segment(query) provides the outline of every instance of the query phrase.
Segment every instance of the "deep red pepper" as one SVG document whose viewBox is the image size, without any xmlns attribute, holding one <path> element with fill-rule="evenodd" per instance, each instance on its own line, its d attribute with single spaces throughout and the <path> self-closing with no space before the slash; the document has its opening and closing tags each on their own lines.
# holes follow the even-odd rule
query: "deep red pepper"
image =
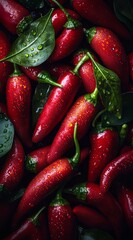
<svg viewBox="0 0 133 240">
<path fill-rule="evenodd" d="M 121 37 L 127 40 L 131 39 L 131 35 L 130 34 L 123 24 L 118 20 L 113 12 L 106 2 L 107 1 L 101 0 L 72 0 L 72 5 L 74 8 L 81 16 L 95 25 L 109 28 L 110 29 Z"/>
<path fill-rule="evenodd" d="M 91 149 L 90 154 L 88 160 L 88 181 L 91 182 L 96 182 L 100 177 L 100 175 L 106 165 L 117 155 L 119 147 L 119 137 L 118 133 L 115 129 L 107 127 L 102 127 L 100 123 L 100 125 L 98 124 L 93 131 L 90 136 L 90 147 Z"/>
<path fill-rule="evenodd" d="M 123 217 L 121 209 L 118 203 L 111 193 L 109 192 L 103 194 L 100 188 L 97 184 L 91 183 L 81 183 L 65 190 L 65 192 L 71 194 L 77 198 L 78 200 L 86 203 L 94 207 L 100 211 L 108 220 L 111 223 L 116 239 L 121 239 L 122 230 L 123 222 Z"/>
<path fill-rule="evenodd" d="M 55 7 L 56 5 L 52 0 L 48 0 L 48 1 L 51 5 Z M 57 1 L 61 4 L 63 4 L 67 1 L 65 0 L 59 0 Z"/>
<path fill-rule="evenodd" d="M 117 190 L 117 197 L 124 214 L 125 219 L 129 229 L 133 235 L 133 190 L 128 187 L 127 187 L 123 185 L 121 185 Z"/>
<path fill-rule="evenodd" d="M 65 158 L 59 159 L 45 168 L 38 174 L 31 181 L 27 187 L 23 196 L 18 206 L 17 212 L 16 212 L 14 220 L 14 224 L 15 224 L 26 215 L 34 208 L 40 204 L 51 192 L 55 190 L 71 176 L 75 167 L 77 167 L 79 161 L 80 153 L 79 145 L 76 137 L 77 127 L 76 129 L 77 124 L 75 125 L 74 138 L 75 146 L 76 148 L 76 152 L 73 158 L 69 159 L 70 158 Z"/>
<path fill-rule="evenodd" d="M 57 82 L 62 85 L 62 88 L 54 87 L 51 92 L 43 109 L 39 117 L 33 134 L 32 141 L 34 142 L 38 142 L 40 141 L 53 130 L 56 125 L 61 121 L 67 112 L 73 101 L 79 88 L 80 84 L 80 78 L 70 71 L 69 71 L 60 76 Z"/>
<path fill-rule="evenodd" d="M 9 193 L 17 187 L 21 180 L 23 176 L 24 172 L 24 158 L 25 156 L 23 147 L 19 140 L 15 137 L 12 148 L 8 155 L 5 161 L 5 163 L 0 173 L 0 195 L 3 195 L 4 191 L 9 192 Z"/>
<path fill-rule="evenodd" d="M 67 20 L 67 21 L 64 26 L 64 30 L 62 32 L 56 39 L 55 43 L 55 47 L 51 55 L 48 60 L 48 62 L 55 62 L 65 58 L 75 51 L 80 44 L 83 38 L 83 28 L 81 24 L 78 20 L 73 18 L 56 0 L 53 1 L 57 3 L 57 4 L 62 10 L 66 14 Z"/>
<path fill-rule="evenodd" d="M 27 76 L 28 77 L 33 80 L 36 81 L 40 82 L 41 83 L 47 83 L 51 85 L 60 87 L 62 86 L 54 81 L 53 80 L 48 71 L 44 70 L 43 71 L 43 67 L 44 66 L 40 65 L 36 67 L 21 67 L 22 70 Z"/>
<path fill-rule="evenodd" d="M 14 125 L 15 129 L 17 133 L 21 139 L 23 144 L 28 147 L 31 147 L 32 144 L 30 134 L 30 113 L 31 93 L 31 85 L 29 80 L 26 75 L 25 75 L 18 71 L 18 69 L 15 69 L 14 73 L 8 78 L 6 90 L 7 110 L 8 115 Z"/>
<path fill-rule="evenodd" d="M 112 183 L 118 175 L 123 174 L 125 174 L 131 171 L 133 171 L 133 150 L 131 150 L 127 152 L 120 155 L 108 164 L 104 169 L 101 175 L 100 182 L 100 186 L 101 190 L 103 193 L 107 192 L 110 187 Z"/>
<path fill-rule="evenodd" d="M 68 112 L 54 138 L 53 142 L 52 142 L 50 150 L 47 156 L 47 160 L 49 164 L 53 162 L 61 157 L 72 147 L 73 143 L 73 133 L 74 125 L 77 121 L 78 125 L 78 139 L 80 139 L 84 137 L 87 132 L 94 117 L 98 109 L 97 108 L 97 88 L 92 94 L 88 94 L 80 96 L 72 106 Z"/>
<path fill-rule="evenodd" d="M 57 79 L 62 75 L 65 73 L 70 71 L 70 69 L 71 71 L 73 67 L 72 66 L 67 64 L 68 63 L 61 63 L 57 62 L 59 63 L 54 63 L 49 65 L 49 64 L 46 66 L 51 75 L 56 79 Z"/>
<path fill-rule="evenodd" d="M 0 93 L 3 97 L 5 94 L 6 85 L 9 74 L 11 74 L 12 70 L 12 64 L 10 62 L 4 61 L 2 62 L 0 62 Z M 0 31 L 0 59 L 2 59 L 7 56 L 8 52 L 9 54 L 10 46 L 10 42 L 8 38 L 4 32 Z"/>
<path fill-rule="evenodd" d="M 27 23 L 31 21 L 32 17 L 30 15 L 29 11 L 20 4 L 17 2 L 13 0 L 1 0 L 0 3 L 0 21 L 4 26 L 7 30 L 13 34 L 15 34 L 18 32 L 16 31 L 21 32 L 26 24 Z"/>
<path fill-rule="evenodd" d="M 42 209 L 40 210 L 34 215 L 23 222 L 19 228 L 3 239 L 6 240 L 18 240 L 29 239 L 34 240 L 38 239 L 39 240 L 44 238 L 40 238 L 41 236 L 38 238 L 37 238 L 39 235 L 38 230 L 38 226 L 40 222 L 40 218 L 42 213 Z"/>
<path fill-rule="evenodd" d="M 124 48 L 122 44 L 118 38 L 111 30 L 101 27 L 93 27 L 87 30 L 86 31 L 86 35 L 89 42 L 94 51 L 99 55 L 101 59 L 105 66 L 113 71 L 117 74 L 121 81 L 122 87 L 124 91 L 128 89 L 127 88 L 129 80 L 129 76 L 128 61 L 126 53 Z"/>
<path fill-rule="evenodd" d="M 133 81 L 133 52 L 130 52 L 128 55 L 129 71 L 130 75 L 130 80 Z"/>
<path fill-rule="evenodd" d="M 56 197 L 53 200 L 48 207 L 48 222 L 49 226 L 50 238 L 52 240 L 59 240 L 77 239 L 75 238 L 76 236 L 76 226 L 75 217 L 73 213 L 72 209 L 68 201 L 61 196 L 61 193 L 57 193 Z"/>
<path fill-rule="evenodd" d="M 86 91 L 86 92 L 91 93 L 95 90 L 96 84 L 96 80 L 95 78 L 93 65 L 91 60 L 90 59 L 88 60 L 83 64 L 82 65 L 79 69 L 79 76 L 81 77 L 84 87 Z M 82 50 L 80 51 L 74 55 L 73 60 L 72 58 L 72 62 L 74 65 L 75 66 L 77 65 L 83 56 L 85 56 L 86 51 L 84 50 Z M 93 58 L 97 61 L 96 57 Z"/>
<path fill-rule="evenodd" d="M 39 173 L 43 168 L 47 166 L 47 155 L 50 149 L 50 145 L 48 146 L 42 147 L 34 150 L 27 155 L 26 160 L 26 169 L 31 172 L 35 173 Z"/>
<path fill-rule="evenodd" d="M 79 223 L 81 223 L 84 227 L 89 228 L 95 228 L 102 229 L 106 231 L 111 231 L 111 225 L 107 219 L 106 219 L 104 215 L 103 215 L 95 209 L 92 208 L 88 206 L 80 205 L 76 205 L 73 209 L 73 213 L 74 213 Z"/>
</svg>

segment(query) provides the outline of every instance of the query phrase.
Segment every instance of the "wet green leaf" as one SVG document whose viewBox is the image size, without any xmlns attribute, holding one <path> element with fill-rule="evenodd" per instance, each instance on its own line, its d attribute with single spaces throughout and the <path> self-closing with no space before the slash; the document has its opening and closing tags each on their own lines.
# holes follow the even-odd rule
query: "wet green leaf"
<svg viewBox="0 0 133 240">
<path fill-rule="evenodd" d="M 113 237 L 111 235 L 104 231 L 99 229 L 90 229 L 80 228 L 80 230 L 79 239 L 77 240 L 113 240 Z"/>
<path fill-rule="evenodd" d="M 36 20 L 31 23 L 29 29 L 24 31 L 15 41 L 12 45 L 11 51 L 5 59 L 6 60 L 17 64 L 23 66 L 37 66 L 46 61 L 51 54 L 54 48 L 55 44 L 55 38 L 54 29 L 51 20 L 51 15 L 53 10 L 51 10 L 44 16 L 43 16 Z"/>
<path fill-rule="evenodd" d="M 6 115 L 2 113 L 0 113 L 0 157 L 2 157 L 6 154 L 8 153 L 12 146 L 14 135 L 14 127 L 13 125 Z"/>
</svg>

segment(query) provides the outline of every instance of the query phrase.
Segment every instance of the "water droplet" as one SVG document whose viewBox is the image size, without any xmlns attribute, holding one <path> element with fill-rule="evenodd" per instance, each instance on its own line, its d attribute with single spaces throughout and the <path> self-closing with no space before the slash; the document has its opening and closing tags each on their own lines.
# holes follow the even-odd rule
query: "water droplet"
<svg viewBox="0 0 133 240">
<path fill-rule="evenodd" d="M 7 129 L 4 129 L 3 133 L 6 133 L 7 131 Z"/>
<path fill-rule="evenodd" d="M 26 46 L 26 43 L 24 41 L 23 46 Z"/>
<path fill-rule="evenodd" d="M 25 57 L 28 58 L 29 56 L 29 54 L 25 54 Z"/>
<path fill-rule="evenodd" d="M 42 50 L 43 48 L 44 47 L 40 44 L 37 48 L 38 50 Z"/>
<path fill-rule="evenodd" d="M 5 124 L 6 129 L 8 126 L 8 124 Z"/>
<path fill-rule="evenodd" d="M 32 35 L 35 36 L 36 34 L 36 32 L 34 31 L 32 31 Z"/>
<path fill-rule="evenodd" d="M 31 51 L 35 51 L 34 50 L 33 46 L 32 48 L 30 48 Z"/>
<path fill-rule="evenodd" d="M 0 148 L 4 147 L 3 146 L 3 144 L 0 144 Z"/>
<path fill-rule="evenodd" d="M 36 55 L 39 53 L 37 52 L 33 53 Z"/>
</svg>

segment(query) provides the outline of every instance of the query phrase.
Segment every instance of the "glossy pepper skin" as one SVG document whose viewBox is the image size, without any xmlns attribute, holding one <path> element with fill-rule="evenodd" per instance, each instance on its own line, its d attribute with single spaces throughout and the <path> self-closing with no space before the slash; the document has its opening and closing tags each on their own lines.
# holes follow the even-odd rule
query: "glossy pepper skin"
<svg viewBox="0 0 133 240">
<path fill-rule="evenodd" d="M 70 71 L 69 71 L 60 76 L 57 82 L 58 83 L 62 85 L 62 88 L 54 87 L 51 92 L 38 119 L 32 138 L 33 143 L 34 142 L 38 142 L 45 138 L 63 118 L 67 112 L 73 101 L 75 96 L 78 91 L 80 84 L 80 78 L 74 74 Z"/>
<path fill-rule="evenodd" d="M 59 63 L 54 63 L 47 66 L 46 66 L 51 75 L 56 79 L 57 79 L 62 75 L 67 72 L 68 72 L 73 69 L 73 67 L 67 63 L 63 63 L 57 62 Z"/>
<path fill-rule="evenodd" d="M 130 79 L 133 83 L 133 52 L 132 52 L 128 54 L 128 59 L 129 67 Z"/>
<path fill-rule="evenodd" d="M 27 155 L 26 158 L 26 169 L 30 172 L 32 172 L 36 174 L 40 172 L 43 168 L 47 166 L 47 155 L 50 149 L 50 145 L 48 146 L 42 147 L 34 150 Z"/>
<path fill-rule="evenodd" d="M 73 158 L 70 159 L 66 158 L 59 159 L 45 168 L 33 178 L 27 187 L 23 196 L 20 202 L 19 203 L 17 211 L 14 220 L 14 225 L 34 208 L 38 206 L 51 192 L 55 190 L 71 176 L 75 167 L 78 165 L 80 155 L 80 151 L 76 136 L 77 126 L 75 123 L 74 140 L 76 148 L 76 152 Z"/>
<path fill-rule="evenodd" d="M 93 65 L 91 60 L 90 59 L 88 60 L 82 64 L 81 68 L 80 66 L 78 73 L 79 71 L 79 76 L 81 77 L 83 84 L 84 87 L 87 93 L 91 93 L 95 90 L 96 86 L 96 81 L 94 71 Z M 84 51 L 79 51 L 79 52 L 75 54 L 72 60 L 72 62 L 74 65 L 75 66 L 77 65 L 83 56 L 85 56 L 85 51 L 83 50 Z M 93 58 L 97 61 L 96 57 Z"/>
<path fill-rule="evenodd" d="M 87 30 L 86 31 L 86 35 L 92 49 L 97 53 L 104 64 L 105 66 L 115 72 L 118 76 L 120 78 L 123 91 L 127 90 L 127 88 L 129 80 L 129 76 L 128 61 L 126 53 L 124 48 L 122 44 L 116 34 L 115 34 L 110 30 L 106 28 L 100 27 L 93 27 Z"/>
<path fill-rule="evenodd" d="M 107 219 L 106 219 L 104 215 L 101 214 L 101 213 L 94 209 L 88 206 L 82 205 L 81 204 L 79 205 L 74 206 L 73 211 L 73 212 L 75 215 L 79 223 L 81 223 L 84 227 L 89 228 L 97 228 L 102 229 L 106 231 L 111 231 L 111 225 Z"/>
<path fill-rule="evenodd" d="M 25 156 L 23 147 L 17 137 L 15 137 L 12 148 L 7 156 L 5 163 L 3 166 L 3 167 L 0 172 L 0 194 L 1 196 L 4 194 L 4 190 L 5 191 L 9 193 L 17 187 L 21 180 L 23 176 L 24 172 L 24 160 Z"/>
<path fill-rule="evenodd" d="M 81 139 L 86 134 L 95 115 L 97 111 L 97 102 L 96 98 L 97 94 L 94 90 L 94 93 L 90 94 L 83 95 L 78 98 L 72 106 L 68 112 L 61 125 L 52 142 L 50 150 L 47 156 L 47 160 L 49 164 L 53 162 L 64 155 L 72 146 L 73 142 L 73 133 L 74 125 L 77 121 L 78 125 L 78 139 Z"/>
<path fill-rule="evenodd" d="M 24 145 L 24 146 L 31 147 L 32 144 L 30 134 L 30 114 L 31 94 L 31 85 L 29 80 L 26 75 L 23 74 L 17 70 L 15 70 L 13 74 L 8 78 L 6 89 L 7 110 L 8 115 L 10 119 L 14 125 L 16 131 L 22 141 Z"/>
<path fill-rule="evenodd" d="M 125 219 L 129 229 L 133 235 L 133 190 L 128 187 L 127 187 L 123 185 L 122 185 L 118 187 L 120 188 L 118 189 L 117 190 L 117 197 L 120 205 L 123 211 Z"/>
<path fill-rule="evenodd" d="M 130 33 L 128 31 L 122 23 L 118 20 L 113 12 L 104 0 L 72 0 L 72 5 L 73 7 L 81 16 L 95 25 L 100 26 L 111 29 L 111 30 L 117 34 L 122 38 L 127 40 L 131 39 Z"/>
<path fill-rule="evenodd" d="M 6 85 L 9 74 L 11 74 L 12 70 L 12 64 L 10 62 L 4 61 L 2 62 L 0 62 L 0 94 L 3 96 L 5 96 L 5 93 Z M 7 56 L 8 52 L 9 54 L 10 46 L 10 42 L 7 36 L 4 32 L 0 31 L 0 59 L 2 59 Z"/>
<path fill-rule="evenodd" d="M 110 192 L 108 192 L 105 194 L 103 194 L 99 186 L 99 185 L 92 183 L 85 182 L 85 183 L 78 184 L 72 187 L 65 190 L 66 193 L 71 194 L 76 197 L 79 201 L 83 202 L 92 206 L 99 210 L 108 220 L 110 223 L 113 229 L 115 237 L 120 240 L 121 238 L 123 222 L 123 218 L 122 211 L 117 201 Z"/>
<path fill-rule="evenodd" d="M 13 34 L 16 34 L 17 32 L 17 28 L 21 21 L 25 19 L 24 18 L 30 15 L 29 11 L 22 6 L 22 5 L 17 2 L 13 0 L 1 0 L 0 3 L 0 21 L 4 26 L 7 30 Z"/>
<path fill-rule="evenodd" d="M 50 239 L 53 240 L 61 240 L 76 239 L 76 232 L 75 217 L 72 210 L 71 206 L 70 206 L 68 201 L 61 196 L 61 193 L 57 193 L 56 197 L 53 200 L 48 207 L 48 222 L 50 235 Z"/>
<path fill-rule="evenodd" d="M 122 154 L 117 157 L 106 166 L 103 171 L 100 178 L 100 186 L 101 190 L 103 193 L 107 192 L 110 187 L 112 183 L 116 178 L 118 176 L 121 174 L 125 174 L 133 170 L 133 149 Z"/>
<path fill-rule="evenodd" d="M 117 155 L 119 147 L 119 137 L 118 133 L 115 129 L 111 128 L 103 128 L 100 123 L 100 125 L 97 125 L 93 131 L 90 136 L 90 147 L 91 149 L 90 154 L 88 160 L 88 181 L 91 182 L 95 182 L 99 179 L 102 172 L 104 168 L 113 158 Z"/>
<path fill-rule="evenodd" d="M 42 212 L 41 211 L 43 210 L 39 210 L 38 212 L 31 217 L 30 217 L 23 222 L 19 227 L 19 228 L 3 239 L 6 240 L 18 240 L 29 239 L 34 240 L 39 239 L 37 240 L 43 239 L 38 232 L 39 232 L 38 225 L 39 227 L 41 216 Z M 46 239 L 48 239 L 47 237 L 46 235 Z"/>
</svg>

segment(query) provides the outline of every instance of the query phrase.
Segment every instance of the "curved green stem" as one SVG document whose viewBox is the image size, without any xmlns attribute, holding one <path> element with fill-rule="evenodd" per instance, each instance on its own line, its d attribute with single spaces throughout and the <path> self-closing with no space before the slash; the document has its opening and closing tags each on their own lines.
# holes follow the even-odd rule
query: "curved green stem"
<svg viewBox="0 0 133 240">
<path fill-rule="evenodd" d="M 90 94 L 88 94 L 84 95 L 85 99 L 90 102 L 93 103 L 94 106 L 98 105 L 97 104 L 97 100 L 99 92 L 98 91 L 97 86 L 94 91 Z"/>
<path fill-rule="evenodd" d="M 78 125 L 79 124 L 75 123 L 74 130 L 74 138 L 75 150 L 75 154 L 70 160 L 70 162 L 73 168 L 76 167 L 79 161 L 80 155 L 80 148 L 79 143 L 77 139 L 77 131 Z"/>
<path fill-rule="evenodd" d="M 70 16 L 69 14 L 59 2 L 55 0 L 52 1 L 65 13 L 65 14 L 67 18 Z"/>
<path fill-rule="evenodd" d="M 18 65 L 14 63 L 13 66 L 14 64 L 14 71 L 10 76 L 10 77 L 17 76 L 21 75 L 22 73 L 18 67 Z"/>
<path fill-rule="evenodd" d="M 75 75 L 78 75 L 78 72 L 80 68 L 89 58 L 87 55 L 87 54 L 83 56 L 76 66 L 72 71 Z"/>
<path fill-rule="evenodd" d="M 54 86 L 62 88 L 62 85 L 52 80 L 51 76 L 50 75 L 47 71 L 43 71 L 39 73 L 37 77 L 38 77 L 38 81 L 41 83 L 47 83 Z"/>
<path fill-rule="evenodd" d="M 42 213 L 45 208 L 45 206 L 41 208 L 35 215 L 30 218 L 31 222 L 35 223 L 34 224 L 34 225 L 38 225 L 39 221 L 39 217 L 41 213 Z"/>
</svg>

